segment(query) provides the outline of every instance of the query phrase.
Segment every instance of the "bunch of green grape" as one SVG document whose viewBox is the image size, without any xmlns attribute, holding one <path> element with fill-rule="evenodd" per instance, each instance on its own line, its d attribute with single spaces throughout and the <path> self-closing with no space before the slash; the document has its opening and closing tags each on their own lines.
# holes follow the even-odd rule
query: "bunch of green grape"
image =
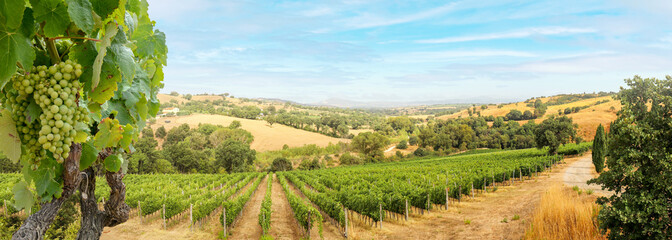
<svg viewBox="0 0 672 240">
<path fill-rule="evenodd" d="M 71 146 L 77 133 L 74 127 L 79 123 L 88 123 L 88 112 L 86 108 L 79 105 L 78 98 L 81 87 L 78 79 L 82 72 L 82 67 L 70 60 L 51 66 L 34 66 L 29 73 L 14 75 L 11 80 L 13 90 L 8 91 L 3 105 L 7 104 L 11 111 L 23 144 L 27 147 L 28 153 L 26 157 L 36 163 L 46 157 L 51 156 L 60 162 L 69 156 Z M 39 117 L 33 119 L 33 113 L 39 112 Z"/>
</svg>

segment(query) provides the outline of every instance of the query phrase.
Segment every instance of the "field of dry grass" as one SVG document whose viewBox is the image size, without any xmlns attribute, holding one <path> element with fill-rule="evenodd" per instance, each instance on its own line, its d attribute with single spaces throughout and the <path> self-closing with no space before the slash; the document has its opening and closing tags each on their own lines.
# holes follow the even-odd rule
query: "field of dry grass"
<svg viewBox="0 0 672 240">
<path fill-rule="evenodd" d="M 590 195 L 585 194 L 581 195 L 569 188 L 557 185 L 549 189 L 542 197 L 540 204 L 537 208 L 526 232 L 524 239 L 546 239 L 550 240 L 575 239 L 593 239 L 598 240 L 607 238 L 601 234 L 596 221 L 596 217 L 599 212 L 599 206 L 595 202 L 595 197 Z"/>
<path fill-rule="evenodd" d="M 151 126 L 154 131 L 162 125 L 168 130 L 185 123 L 193 127 L 197 127 L 200 123 L 204 123 L 227 126 L 234 120 L 240 121 L 243 129 L 249 131 L 254 137 L 254 141 L 251 145 L 251 148 L 259 151 L 280 150 L 286 144 L 291 147 L 296 147 L 308 144 L 315 144 L 319 146 L 326 146 L 330 143 L 349 142 L 349 139 L 339 139 L 308 131 L 297 129 L 279 124 L 269 126 L 266 121 L 245 119 L 219 115 L 193 114 L 188 116 L 168 117 L 157 119 L 156 123 Z M 170 121 L 168 124 L 164 121 Z"/>
</svg>

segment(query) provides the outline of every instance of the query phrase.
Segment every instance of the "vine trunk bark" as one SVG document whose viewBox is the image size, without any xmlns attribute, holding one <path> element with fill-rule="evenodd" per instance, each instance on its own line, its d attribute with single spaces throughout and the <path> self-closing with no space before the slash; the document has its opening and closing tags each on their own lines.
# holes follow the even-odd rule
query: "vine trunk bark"
<svg viewBox="0 0 672 240">
<path fill-rule="evenodd" d="M 54 199 L 50 202 L 45 203 L 41 205 L 41 209 L 27 218 L 17 232 L 13 233 L 12 240 L 32 240 L 43 239 L 46 231 L 52 223 L 63 203 L 76 192 L 77 187 L 81 181 L 79 169 L 79 163 L 82 149 L 80 144 L 73 144 L 71 147 L 71 151 L 69 157 L 63 162 L 64 168 L 63 177 L 64 183 L 63 192 L 61 198 Z"/>
<path fill-rule="evenodd" d="M 110 199 L 104 204 L 104 211 L 99 210 L 95 196 L 96 175 L 93 167 L 87 168 L 84 172 L 80 172 L 79 165 L 82 148 L 80 144 L 72 144 L 70 155 L 64 162 L 64 171 L 63 176 L 64 184 L 62 197 L 42 204 L 40 210 L 27 218 L 19 230 L 13 234 L 12 240 L 39 240 L 44 238 L 44 235 L 56 216 L 63 203 L 79 189 L 80 193 L 80 207 L 82 215 L 81 227 L 78 233 L 77 239 L 84 240 L 99 239 L 104 227 L 112 227 L 120 224 L 128 220 L 129 216 L 130 208 L 125 202 L 125 196 L 126 192 L 125 185 L 122 181 L 124 175 L 120 171 L 115 173 L 109 172 L 104 173 L 106 180 L 111 189 L 110 194 Z M 98 159 L 104 159 L 110 155 L 110 150 L 105 150 L 99 154 Z"/>
<path fill-rule="evenodd" d="M 81 227 L 78 233 L 77 240 L 86 240 L 99 239 L 103 231 L 104 227 L 112 227 L 127 221 L 129 217 L 130 208 L 125 202 L 125 196 L 126 192 L 125 185 L 122 181 L 124 174 L 120 171 L 115 173 L 109 172 L 104 173 L 107 182 L 110 187 L 110 195 L 109 200 L 105 202 L 104 211 L 99 210 L 95 196 L 95 192 L 96 180 L 94 168 L 89 168 L 85 170 L 86 178 L 80 186 L 80 191 L 81 195 L 80 202 L 82 217 Z M 104 159 L 111 153 L 108 151 L 104 151 L 98 155 L 99 159 Z"/>
</svg>

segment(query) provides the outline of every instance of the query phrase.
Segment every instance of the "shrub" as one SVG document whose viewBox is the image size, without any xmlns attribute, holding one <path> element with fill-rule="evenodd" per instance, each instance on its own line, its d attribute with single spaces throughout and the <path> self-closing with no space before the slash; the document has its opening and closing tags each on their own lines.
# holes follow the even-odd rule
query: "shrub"
<svg viewBox="0 0 672 240">
<path fill-rule="evenodd" d="M 271 167 L 271 171 L 273 172 L 282 171 L 290 171 L 293 169 L 292 164 L 287 158 L 281 157 L 273 160 Z"/>
<path fill-rule="evenodd" d="M 408 147 L 407 141 L 405 140 L 403 140 L 397 144 L 396 147 L 398 149 L 407 149 Z"/>
</svg>

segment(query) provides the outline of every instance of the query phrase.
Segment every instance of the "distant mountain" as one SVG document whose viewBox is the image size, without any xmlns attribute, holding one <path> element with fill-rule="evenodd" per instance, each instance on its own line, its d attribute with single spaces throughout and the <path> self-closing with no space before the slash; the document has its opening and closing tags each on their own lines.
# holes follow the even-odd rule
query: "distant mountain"
<svg viewBox="0 0 672 240">
<path fill-rule="evenodd" d="M 511 102 L 516 102 L 521 100 L 519 99 L 505 99 L 489 97 L 477 97 L 473 98 L 459 99 L 439 100 L 425 101 L 401 102 L 386 102 L 382 101 L 372 102 L 363 102 L 337 98 L 329 98 L 323 101 L 306 105 L 335 107 L 344 108 L 389 108 L 433 105 L 446 104 L 469 104 L 473 103 L 482 104 L 494 103 Z"/>
</svg>

